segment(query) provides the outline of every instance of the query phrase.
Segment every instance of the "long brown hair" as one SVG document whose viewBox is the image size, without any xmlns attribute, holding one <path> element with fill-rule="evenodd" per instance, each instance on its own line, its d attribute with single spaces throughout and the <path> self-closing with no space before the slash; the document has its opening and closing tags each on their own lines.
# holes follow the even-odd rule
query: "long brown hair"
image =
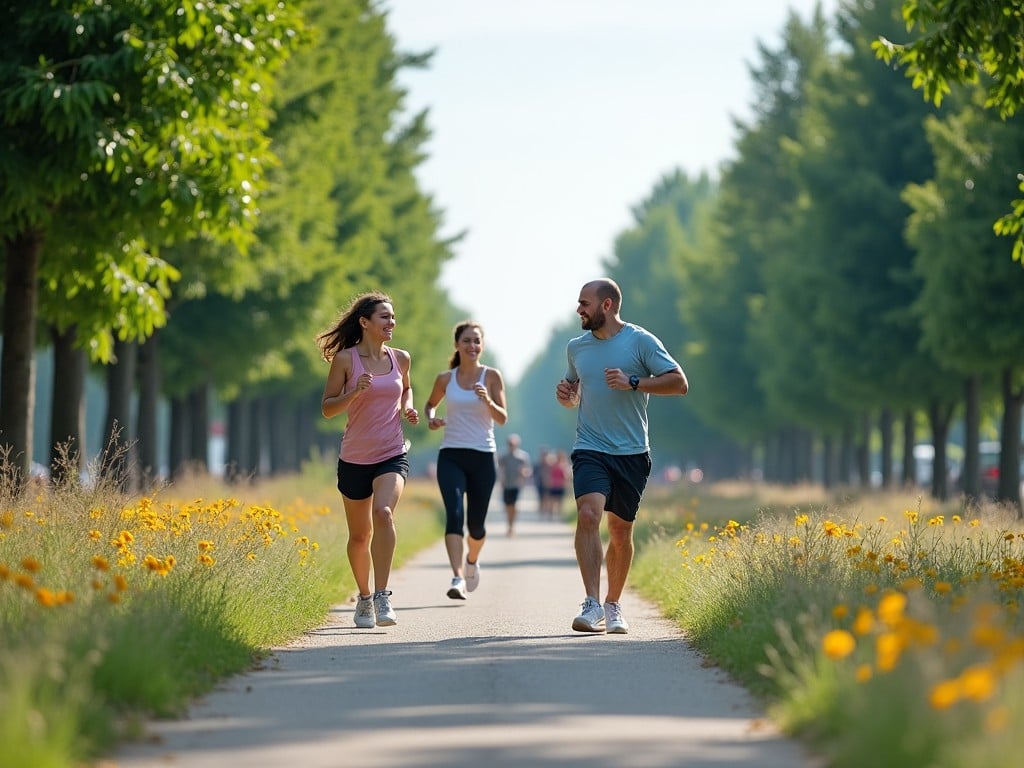
<svg viewBox="0 0 1024 768">
<path fill-rule="evenodd" d="M 363 330 L 358 319 L 371 317 L 381 303 L 392 303 L 391 297 L 381 292 L 374 291 L 358 295 L 341 314 L 333 326 L 319 334 L 316 340 L 324 360 L 330 362 L 337 352 L 354 346 L 362 340 Z"/>
<path fill-rule="evenodd" d="M 456 349 L 450 361 L 450 368 L 458 367 L 460 363 L 460 355 L 457 347 L 458 341 L 461 335 L 466 329 L 475 328 L 479 330 L 482 341 L 484 337 L 484 332 L 482 326 L 477 322 L 469 320 L 464 320 L 454 326 L 454 340 L 456 345 Z"/>
</svg>

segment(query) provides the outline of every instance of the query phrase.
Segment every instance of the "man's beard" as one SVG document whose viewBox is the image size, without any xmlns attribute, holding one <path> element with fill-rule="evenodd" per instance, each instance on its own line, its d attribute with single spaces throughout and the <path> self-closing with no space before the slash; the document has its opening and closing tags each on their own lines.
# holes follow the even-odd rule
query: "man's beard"
<svg viewBox="0 0 1024 768">
<path fill-rule="evenodd" d="M 606 316 L 602 309 L 597 309 L 593 314 L 583 319 L 581 326 L 583 330 L 591 330 L 591 331 L 599 329 L 605 324 Z"/>
</svg>

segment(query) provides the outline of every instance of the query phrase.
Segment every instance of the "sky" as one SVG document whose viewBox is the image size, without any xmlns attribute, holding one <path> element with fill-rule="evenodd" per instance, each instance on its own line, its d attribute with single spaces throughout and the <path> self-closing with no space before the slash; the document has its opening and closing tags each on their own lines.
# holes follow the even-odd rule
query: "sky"
<svg viewBox="0 0 1024 768">
<path fill-rule="evenodd" d="M 483 326 L 486 348 L 509 384 L 517 381 L 550 339 L 552 329 L 574 319 L 577 299 L 583 283 L 606 274 L 616 236 L 633 226 L 632 209 L 646 198 L 659 179 L 679 168 L 693 178 L 705 171 L 715 177 L 722 162 L 734 156 L 735 120 L 749 119 L 752 94 L 750 66 L 759 64 L 758 42 L 775 49 L 790 10 L 807 20 L 817 3 L 808 0 L 514 0 L 385 0 L 389 29 L 401 52 L 436 50 L 427 69 L 404 71 L 400 76 L 409 115 L 426 108 L 432 136 L 424 148 L 429 157 L 416 172 L 421 186 L 443 214 L 442 236 L 465 233 L 443 270 L 441 282 L 454 304 Z M 833 15 L 838 0 L 821 0 L 825 12 Z M 624 296 L 622 318 L 629 321 L 629 296 Z"/>
</svg>

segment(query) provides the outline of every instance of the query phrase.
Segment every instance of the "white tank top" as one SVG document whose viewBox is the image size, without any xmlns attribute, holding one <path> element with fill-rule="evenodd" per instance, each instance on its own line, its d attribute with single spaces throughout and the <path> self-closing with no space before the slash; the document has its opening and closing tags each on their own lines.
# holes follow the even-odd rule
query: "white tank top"
<svg viewBox="0 0 1024 768">
<path fill-rule="evenodd" d="M 440 448 L 463 448 L 493 453 L 497 452 L 494 430 L 494 422 L 488 406 L 476 394 L 472 389 L 463 389 L 458 385 L 457 369 L 452 368 L 445 395 L 446 402 L 445 413 L 446 426 Z M 484 384 L 487 368 L 483 367 L 478 383 Z"/>
</svg>

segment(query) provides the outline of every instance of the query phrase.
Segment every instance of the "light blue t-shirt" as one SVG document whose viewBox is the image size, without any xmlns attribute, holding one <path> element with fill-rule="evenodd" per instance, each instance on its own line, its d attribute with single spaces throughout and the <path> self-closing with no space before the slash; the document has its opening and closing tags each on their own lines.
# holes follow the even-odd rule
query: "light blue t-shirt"
<svg viewBox="0 0 1024 768">
<path fill-rule="evenodd" d="M 565 376 L 566 381 L 581 381 L 574 449 L 596 451 L 616 455 L 645 454 L 649 449 L 647 407 L 650 395 L 641 391 L 611 389 L 605 382 L 605 368 L 620 368 L 628 375 L 637 375 L 641 377 L 658 376 L 680 367 L 657 337 L 639 326 L 627 322 L 616 335 L 608 339 L 600 339 L 588 332 L 569 341 L 567 347 L 568 366 Z"/>
</svg>

